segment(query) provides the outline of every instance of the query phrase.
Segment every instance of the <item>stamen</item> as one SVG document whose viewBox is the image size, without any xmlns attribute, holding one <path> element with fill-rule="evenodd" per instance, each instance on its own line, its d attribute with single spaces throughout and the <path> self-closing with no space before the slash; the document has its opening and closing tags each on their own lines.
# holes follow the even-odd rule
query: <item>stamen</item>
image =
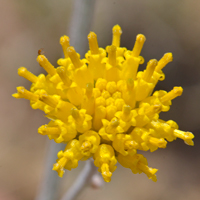
<svg viewBox="0 0 200 200">
<path fill-rule="evenodd" d="M 43 126 L 39 127 L 38 132 L 39 134 L 44 135 L 56 135 L 60 134 L 60 129 L 57 127 L 49 127 L 46 125 L 41 125 Z"/>
<path fill-rule="evenodd" d="M 92 83 L 88 83 L 87 85 L 86 83 L 86 94 L 89 99 L 92 95 L 93 91 L 93 84 Z"/>
<path fill-rule="evenodd" d="M 120 124 L 118 119 L 116 118 L 112 119 L 112 121 L 110 123 L 110 124 L 113 128 L 117 128 L 115 127 L 119 126 L 119 124 Z"/>
<path fill-rule="evenodd" d="M 134 82 L 133 78 L 128 78 L 130 79 L 127 79 L 126 83 L 128 91 L 132 91 L 134 87 Z"/>
<path fill-rule="evenodd" d="M 48 73 L 52 76 L 56 74 L 56 69 L 54 67 L 48 60 L 44 55 L 38 55 L 37 60 L 41 67 L 43 67 L 47 73 Z"/>
<path fill-rule="evenodd" d="M 90 32 L 88 36 L 89 45 L 91 52 L 91 54 L 99 54 L 99 48 L 97 39 L 97 35 L 93 32 Z"/>
<path fill-rule="evenodd" d="M 130 115 L 131 109 L 132 108 L 128 105 L 124 105 L 123 108 L 123 115 L 126 116 Z"/>
<path fill-rule="evenodd" d="M 165 53 L 163 57 L 159 60 L 158 64 L 155 69 L 155 71 L 159 72 L 161 70 L 170 62 L 173 60 L 173 56 L 172 53 Z"/>
<path fill-rule="evenodd" d="M 74 47 L 71 46 L 67 48 L 67 51 L 68 55 L 70 58 L 75 68 L 80 68 L 82 65 L 80 60 L 74 48 Z"/>
<path fill-rule="evenodd" d="M 68 58 L 67 48 L 70 46 L 70 42 L 69 44 L 70 40 L 69 37 L 65 35 L 60 38 L 60 43 L 62 46 L 63 51 L 65 58 Z"/>
<path fill-rule="evenodd" d="M 135 148 L 133 149 L 136 149 L 138 148 L 138 143 L 132 140 L 128 140 L 124 142 L 124 149 L 126 150 Z"/>
<path fill-rule="evenodd" d="M 159 170 L 152 168 L 148 167 L 148 166 L 140 161 L 139 161 L 137 165 L 138 168 L 144 173 L 149 177 L 147 178 L 150 178 L 154 181 L 156 182 L 157 180 L 155 173 Z"/>
<path fill-rule="evenodd" d="M 51 170 L 54 170 L 58 172 L 59 177 L 62 177 L 64 173 L 64 167 L 66 164 L 68 160 L 66 157 L 63 157 L 59 159 L 58 162 L 53 165 L 53 169 Z"/>
<path fill-rule="evenodd" d="M 119 25 L 115 25 L 112 30 L 113 31 L 113 35 L 112 44 L 113 45 L 117 47 L 120 47 L 120 37 L 122 33 L 121 27 Z"/>
<path fill-rule="evenodd" d="M 112 45 L 111 46 L 107 46 L 106 50 L 108 53 L 108 60 L 110 65 L 115 66 L 116 66 L 116 46 Z"/>
<path fill-rule="evenodd" d="M 132 52 L 132 56 L 134 57 L 138 57 L 139 56 L 142 49 L 144 43 L 146 39 L 144 35 L 140 34 L 138 34 L 136 38 L 136 41 L 133 48 Z"/>
<path fill-rule="evenodd" d="M 149 82 L 151 77 L 152 76 L 157 64 L 157 60 L 155 59 L 153 59 L 149 61 L 147 65 L 146 70 L 144 73 L 144 75 L 143 79 L 147 82 Z"/>
<path fill-rule="evenodd" d="M 67 75 L 66 68 L 62 66 L 60 68 L 59 66 L 56 70 L 61 79 L 66 86 L 70 86 L 72 81 L 71 81 Z"/>
<path fill-rule="evenodd" d="M 159 139 L 154 137 L 151 137 L 150 136 L 149 141 L 151 144 L 160 148 L 166 148 L 167 142 L 162 138 Z"/>
<path fill-rule="evenodd" d="M 147 110 L 146 108 L 145 114 L 148 116 L 150 116 L 156 113 L 157 113 L 161 112 L 162 106 L 161 104 L 157 104 L 150 106 Z"/>
<path fill-rule="evenodd" d="M 164 103 L 168 101 L 172 100 L 178 96 L 182 96 L 181 95 L 183 91 L 182 87 L 174 87 L 173 90 L 172 90 L 162 97 L 160 99 L 161 103 Z"/>
<path fill-rule="evenodd" d="M 75 108 L 71 108 L 71 114 L 74 119 L 77 120 L 80 118 L 79 110 L 78 109 L 74 107 Z"/>
<path fill-rule="evenodd" d="M 86 141 L 82 143 L 81 148 L 82 151 L 85 152 L 89 151 L 91 149 L 92 145 L 90 141 Z"/>
<path fill-rule="evenodd" d="M 19 92 L 12 95 L 12 96 L 16 98 L 23 98 L 27 99 L 31 101 L 37 101 L 38 99 L 38 95 L 35 94 L 25 89 L 24 87 L 20 86 L 21 87 L 17 87 L 17 92 Z"/>
<path fill-rule="evenodd" d="M 50 106 L 54 108 L 57 106 L 58 102 L 59 101 L 57 101 L 52 97 L 48 95 L 44 90 L 43 92 L 41 92 L 39 96 L 39 100 L 40 100 Z"/>
<path fill-rule="evenodd" d="M 30 72 L 24 67 L 20 67 L 18 70 L 18 75 L 23 77 L 33 83 L 37 82 L 38 79 L 39 78 Z"/>
<path fill-rule="evenodd" d="M 176 129 L 175 129 L 173 133 L 175 134 L 173 135 L 181 139 L 186 140 L 190 140 L 194 138 L 194 135 L 190 132 L 186 132 Z"/>
<path fill-rule="evenodd" d="M 93 126 L 94 130 L 99 131 L 99 130 L 102 126 L 102 118 L 103 120 L 106 116 L 106 108 L 102 106 L 98 106 L 95 110 L 93 122 Z"/>
<path fill-rule="evenodd" d="M 101 172 L 105 182 L 110 182 L 112 174 L 109 169 L 109 165 L 107 163 L 103 163 L 101 167 Z"/>
</svg>

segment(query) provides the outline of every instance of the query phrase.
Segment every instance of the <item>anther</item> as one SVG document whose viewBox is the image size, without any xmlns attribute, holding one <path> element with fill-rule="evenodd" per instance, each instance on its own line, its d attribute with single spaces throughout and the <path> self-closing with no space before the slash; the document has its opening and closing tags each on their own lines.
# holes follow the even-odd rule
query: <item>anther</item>
<svg viewBox="0 0 200 200">
<path fill-rule="evenodd" d="M 70 42 L 69 44 L 70 40 L 69 37 L 65 35 L 60 38 L 60 43 L 62 47 L 65 58 L 68 58 L 67 48 L 70 46 Z"/>
<path fill-rule="evenodd" d="M 106 49 L 106 50 L 108 53 L 108 60 L 110 65 L 115 66 L 116 66 L 116 46 L 112 45 L 111 46 L 107 46 Z"/>
<path fill-rule="evenodd" d="M 93 84 L 91 83 L 87 83 L 86 86 L 86 94 L 89 99 L 92 95 L 93 91 Z"/>
<path fill-rule="evenodd" d="M 37 82 L 37 78 L 38 80 L 37 76 L 36 76 L 30 72 L 24 67 L 20 67 L 18 70 L 18 75 L 23 77 L 33 83 Z"/>
<path fill-rule="evenodd" d="M 127 116 L 129 115 L 131 111 L 131 107 L 128 105 L 124 105 L 123 108 L 123 113 L 126 117 Z"/>
<path fill-rule="evenodd" d="M 84 152 L 89 151 L 91 149 L 92 145 L 90 141 L 86 141 L 84 142 L 83 142 L 81 146 L 81 150 Z"/>
<path fill-rule="evenodd" d="M 80 68 L 82 65 L 80 59 L 77 54 L 74 48 L 74 47 L 71 46 L 67 48 L 67 51 L 68 55 L 70 58 L 75 68 Z"/>
<path fill-rule="evenodd" d="M 145 114 L 148 116 L 150 116 L 157 113 L 161 112 L 162 108 L 162 105 L 160 104 L 154 104 L 156 105 L 151 105 L 147 110 L 146 108 Z"/>
<path fill-rule="evenodd" d="M 74 107 L 75 108 L 71 108 L 71 114 L 74 119 L 77 120 L 80 118 L 79 110 L 78 109 Z"/>
<path fill-rule="evenodd" d="M 194 136 L 191 132 L 186 132 L 179 130 L 175 129 L 173 133 L 175 134 L 173 135 L 184 140 L 191 140 L 195 137 Z"/>
<path fill-rule="evenodd" d="M 128 140 L 124 142 L 124 149 L 126 150 L 135 148 L 133 149 L 136 149 L 138 148 L 138 143 L 132 140 Z"/>
<path fill-rule="evenodd" d="M 43 125 L 38 129 L 38 133 L 42 135 L 56 135 L 60 134 L 60 129 L 57 127 L 48 127 L 47 125 Z"/>
<path fill-rule="evenodd" d="M 119 25 L 115 25 L 112 30 L 113 34 L 112 45 L 116 46 L 117 47 L 121 46 L 120 45 L 120 37 L 122 33 L 121 27 Z"/>
<path fill-rule="evenodd" d="M 160 99 L 161 103 L 165 103 L 166 102 L 174 99 L 175 98 L 179 96 L 181 96 L 181 95 L 183 91 L 182 87 L 174 87 L 173 90 L 172 90 L 162 97 Z"/>
<path fill-rule="evenodd" d="M 93 126 L 94 130 L 98 131 L 102 126 L 102 118 L 103 120 L 106 116 L 106 108 L 102 106 L 97 106 L 99 107 L 96 107 L 94 115 L 93 124 Z"/>
<path fill-rule="evenodd" d="M 52 76 L 56 74 L 56 69 L 54 67 L 48 60 L 44 55 L 38 55 L 37 60 L 41 67 L 43 67 L 47 73 L 48 73 Z"/>
<path fill-rule="evenodd" d="M 134 82 L 133 78 L 128 78 L 130 79 L 127 79 L 126 83 L 128 91 L 132 91 L 134 87 Z"/>
<path fill-rule="evenodd" d="M 164 55 L 159 61 L 155 69 L 155 71 L 159 72 L 161 70 L 170 62 L 173 60 L 173 56 L 172 53 L 165 53 Z"/>
<path fill-rule="evenodd" d="M 156 175 L 155 174 L 158 170 L 157 169 L 148 167 L 147 165 L 140 161 L 139 161 L 137 165 L 138 168 L 150 178 L 155 182 L 156 181 L 157 181 Z"/>
<path fill-rule="evenodd" d="M 103 177 L 105 182 L 110 182 L 112 174 L 110 171 L 109 166 L 107 163 L 103 163 L 101 167 L 101 171 L 102 177 Z"/>
<path fill-rule="evenodd" d="M 132 56 L 134 57 L 138 57 L 139 56 L 142 49 L 144 43 L 146 39 L 144 35 L 140 34 L 138 34 L 136 38 L 136 41 L 133 48 L 132 52 Z"/>
<path fill-rule="evenodd" d="M 99 54 L 99 48 L 97 39 L 97 35 L 93 32 L 90 32 L 88 36 L 89 45 L 91 53 L 92 54 Z"/>
<path fill-rule="evenodd" d="M 57 106 L 58 102 L 59 101 L 56 101 L 53 97 L 49 96 L 46 92 L 42 91 L 44 92 L 41 92 L 39 96 L 39 100 L 40 100 L 50 106 L 54 108 Z"/>
<path fill-rule="evenodd" d="M 62 66 L 60 68 L 59 66 L 56 70 L 61 79 L 66 86 L 70 86 L 70 85 L 72 82 L 67 75 L 66 68 Z"/>
<path fill-rule="evenodd" d="M 157 60 L 155 59 L 153 59 L 149 61 L 147 65 L 146 70 L 144 73 L 144 75 L 143 79 L 147 82 L 149 82 L 151 78 L 151 76 L 152 76 L 157 64 Z"/>
<path fill-rule="evenodd" d="M 159 139 L 154 137 L 151 137 L 150 136 L 149 141 L 151 144 L 160 148 L 166 148 L 167 142 L 162 138 Z"/>
<path fill-rule="evenodd" d="M 120 125 L 118 124 L 120 124 L 118 119 L 116 118 L 115 118 L 111 120 L 110 124 L 112 127 L 116 127 Z"/>
<path fill-rule="evenodd" d="M 27 90 L 22 86 L 18 87 L 17 88 L 17 92 L 19 92 L 12 95 L 12 96 L 16 98 L 23 98 L 27 99 L 31 101 L 32 100 L 33 101 L 37 101 L 38 99 L 38 95 L 35 94 Z"/>
<path fill-rule="evenodd" d="M 65 166 L 67 162 L 67 158 L 65 157 L 63 157 L 59 159 L 58 162 L 53 165 L 53 170 L 58 171 L 58 173 L 59 176 L 62 177 L 64 172 L 64 166 Z M 60 172 L 61 170 L 61 173 L 59 173 Z"/>
</svg>

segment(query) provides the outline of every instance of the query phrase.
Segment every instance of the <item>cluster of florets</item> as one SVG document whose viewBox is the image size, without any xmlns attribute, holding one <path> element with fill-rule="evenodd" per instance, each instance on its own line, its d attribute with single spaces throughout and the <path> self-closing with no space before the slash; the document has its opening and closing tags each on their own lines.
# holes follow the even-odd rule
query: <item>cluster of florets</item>
<svg viewBox="0 0 200 200">
<path fill-rule="evenodd" d="M 187 145 L 193 145 L 193 133 L 178 130 L 178 125 L 173 120 L 165 121 L 159 119 L 159 113 L 170 110 L 171 100 L 182 94 L 182 87 L 174 87 L 171 91 L 167 92 L 162 90 L 153 92 L 155 86 L 159 80 L 164 80 L 165 76 L 162 70 L 165 65 L 172 61 L 172 53 L 166 53 L 158 62 L 155 58 L 149 61 L 145 70 L 138 72 L 139 64 L 143 63 L 144 59 L 140 54 L 145 40 L 145 36 L 141 34 L 137 35 L 135 44 L 132 51 L 120 47 L 120 36 L 122 32 L 120 26 L 117 25 L 113 27 L 113 38 L 112 45 L 105 48 L 107 49 L 99 48 L 95 32 L 90 32 L 88 36 L 90 50 L 86 53 L 85 58 L 81 60 L 80 56 L 70 44 L 68 36 L 61 36 L 60 41 L 65 57 L 58 60 L 58 67 L 56 68 L 50 63 L 44 55 L 38 55 L 37 60 L 41 66 L 47 71 L 47 75 L 42 74 L 35 76 L 24 67 L 19 67 L 18 74 L 32 82 L 30 92 L 23 87 L 17 87 L 17 93 L 12 96 L 18 98 L 24 98 L 30 100 L 30 104 L 33 109 L 41 109 L 51 121 L 47 124 L 42 126 L 37 130 L 41 135 L 46 135 L 57 143 L 67 143 L 66 148 L 58 153 L 57 163 L 54 164 L 53 169 L 57 171 L 59 176 L 62 177 L 65 169 L 77 168 L 79 160 L 94 159 L 94 165 L 98 168 L 106 182 L 110 182 L 112 174 L 115 170 L 117 161 L 123 166 L 131 169 L 133 173 L 145 173 L 151 180 L 156 181 L 156 169 L 148 167 L 147 159 L 142 154 L 137 154 L 137 150 L 148 151 L 152 152 L 160 148 L 165 148 L 168 140 L 170 142 L 180 137 Z"/>
</svg>

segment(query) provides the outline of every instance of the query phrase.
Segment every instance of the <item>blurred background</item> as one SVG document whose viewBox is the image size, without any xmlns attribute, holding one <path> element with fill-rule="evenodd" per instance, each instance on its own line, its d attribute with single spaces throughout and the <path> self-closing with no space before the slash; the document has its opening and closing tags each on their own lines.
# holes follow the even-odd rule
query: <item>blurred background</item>
<svg viewBox="0 0 200 200">
<path fill-rule="evenodd" d="M 162 113 L 161 118 L 165 120 L 172 119 L 178 123 L 181 130 L 190 131 L 195 134 L 195 147 L 187 146 L 180 139 L 168 144 L 168 148 L 159 150 L 153 153 L 144 152 L 150 166 L 160 169 L 157 173 L 157 184 L 148 179 L 145 174 L 135 175 L 130 170 L 119 166 L 113 175 L 111 183 L 106 183 L 99 191 L 88 187 L 77 199 L 115 200 L 128 199 L 169 200 L 200 199 L 200 144 L 200 55 L 200 11 L 200 1 L 192 0 L 161 0 L 139 0 L 97 0 L 93 22 L 91 30 L 97 34 L 100 48 L 111 44 L 112 38 L 112 28 L 115 24 L 119 24 L 123 31 L 121 45 L 132 50 L 137 33 L 143 33 L 147 39 L 141 54 L 145 59 L 145 63 L 152 58 L 160 59 L 165 52 L 173 52 L 174 60 L 164 68 L 166 79 L 158 84 L 157 89 L 171 90 L 175 86 L 182 86 L 184 90 L 183 95 L 174 100 L 171 110 L 167 113 Z M 62 49 L 59 43 L 60 36 L 68 33 L 71 12 L 73 8 L 73 0 L 36 0 L 32 1 L 22 0 L 0 0 L 0 61 L 1 65 L 0 72 L 0 89 L 1 93 L 0 104 L 0 139 L 0 200 L 30 200 L 34 198 L 39 188 L 45 168 L 47 138 L 37 134 L 38 127 L 48 122 L 41 111 L 31 109 L 29 102 L 23 99 L 17 100 L 10 95 L 16 93 L 16 86 L 24 86 L 28 89 L 31 85 L 28 81 L 17 75 L 17 70 L 20 66 L 24 66 L 37 75 L 44 72 L 36 61 L 38 50 L 43 47 L 48 60 L 56 66 L 56 60 L 62 56 Z M 79 167 L 65 174 L 60 190 L 61 196 L 71 184 L 83 166 L 81 162 Z M 84 39 L 87 40 L 87 34 Z"/>
</svg>

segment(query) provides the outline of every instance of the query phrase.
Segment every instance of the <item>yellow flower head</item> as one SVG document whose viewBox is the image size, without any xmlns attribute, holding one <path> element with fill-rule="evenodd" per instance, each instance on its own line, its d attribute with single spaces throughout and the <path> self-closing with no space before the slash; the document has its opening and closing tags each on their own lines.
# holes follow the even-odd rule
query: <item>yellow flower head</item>
<svg viewBox="0 0 200 200">
<path fill-rule="evenodd" d="M 18 74 L 30 81 L 32 85 L 29 91 L 22 87 L 17 87 L 17 93 L 12 95 L 16 98 L 24 98 L 30 100 L 30 104 L 33 109 L 41 109 L 51 121 L 47 124 L 42 126 L 37 131 L 42 135 L 46 135 L 57 143 L 67 143 L 65 150 L 58 152 L 58 159 L 53 168 L 61 178 L 65 169 L 77 168 L 79 160 L 85 160 L 93 157 L 95 166 L 97 166 L 105 181 L 109 182 L 118 162 L 123 166 L 131 169 L 133 173 L 145 173 L 153 182 L 157 180 L 155 174 L 157 170 L 149 167 L 146 159 L 143 155 L 137 154 L 137 150 L 148 151 L 152 152 L 160 148 L 166 148 L 167 141 L 171 142 L 177 138 L 183 139 L 186 144 L 193 146 L 193 142 L 194 134 L 178 130 L 178 126 L 173 120 L 165 121 L 159 119 L 160 112 L 165 112 L 170 109 L 171 101 L 182 94 L 183 89 L 180 87 L 174 87 L 171 91 L 167 92 L 162 90 L 153 92 L 158 81 L 164 80 L 165 76 L 162 70 L 167 64 L 172 61 L 172 53 L 166 53 L 158 62 L 155 58 L 148 62 L 145 70 L 137 72 L 140 64 L 144 63 L 144 59 L 140 54 L 144 43 L 146 39 L 142 34 L 137 35 L 135 44 L 132 51 L 120 47 L 120 37 L 122 33 L 120 25 L 113 26 L 113 36 L 112 45 L 108 46 L 104 49 L 98 47 L 97 37 L 94 32 L 90 32 L 88 36 L 90 50 L 86 53 L 85 58 L 81 60 L 80 56 L 70 44 L 68 36 L 61 36 L 60 41 L 64 54 L 64 58 L 60 58 L 57 62 L 59 66 L 55 68 L 44 55 L 38 55 L 37 60 L 41 66 L 46 70 L 47 75 L 42 74 L 35 76 L 24 67 L 19 67 Z"/>
</svg>

